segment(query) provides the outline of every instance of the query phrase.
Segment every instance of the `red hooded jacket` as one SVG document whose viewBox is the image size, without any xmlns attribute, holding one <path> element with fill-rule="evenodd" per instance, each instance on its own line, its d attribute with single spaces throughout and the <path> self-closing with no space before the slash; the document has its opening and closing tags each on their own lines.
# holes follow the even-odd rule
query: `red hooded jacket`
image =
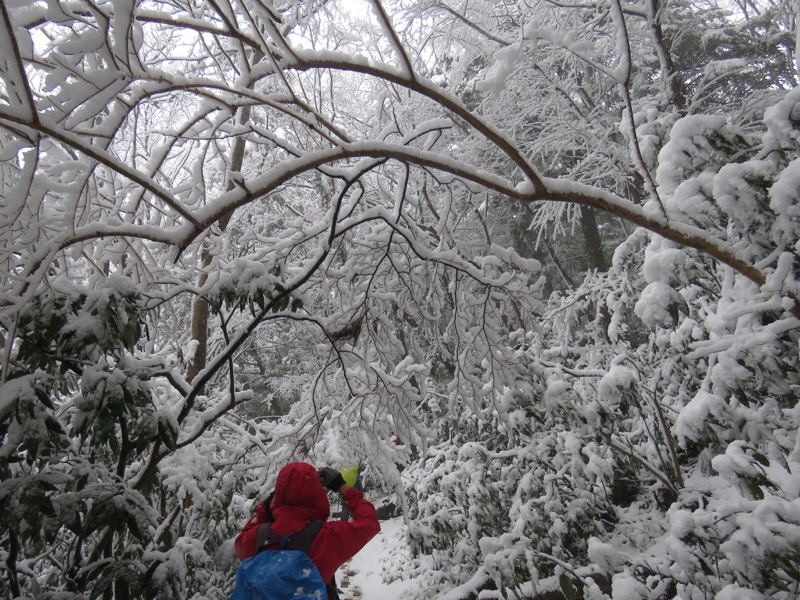
<svg viewBox="0 0 800 600">
<path fill-rule="evenodd" d="M 272 531 L 279 536 L 290 535 L 302 529 L 310 522 L 320 520 L 324 523 L 309 550 L 308 555 L 319 571 L 326 584 L 330 584 L 337 569 L 356 554 L 362 548 L 381 530 L 374 507 L 365 499 L 362 493 L 350 487 L 345 491 L 344 500 L 352 515 L 352 522 L 328 521 L 330 510 L 327 494 L 321 483 L 317 470 L 307 463 L 290 463 L 281 470 L 276 481 L 275 492 L 270 508 L 275 520 L 271 524 Z M 235 549 L 240 561 L 256 554 L 255 542 L 259 527 L 268 522 L 265 508 L 260 504 L 255 515 L 249 520 L 235 540 Z"/>
</svg>

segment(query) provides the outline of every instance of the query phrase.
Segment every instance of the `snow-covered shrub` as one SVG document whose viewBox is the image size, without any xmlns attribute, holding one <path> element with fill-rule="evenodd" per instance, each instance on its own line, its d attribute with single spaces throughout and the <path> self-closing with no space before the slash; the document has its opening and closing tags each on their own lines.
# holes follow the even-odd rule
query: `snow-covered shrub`
<svg viewBox="0 0 800 600">
<path fill-rule="evenodd" d="M 177 425 L 171 408 L 179 402 L 159 378 L 163 362 L 137 360 L 147 307 L 147 300 L 124 278 L 112 278 L 94 290 L 74 287 L 71 294 L 40 294 L 22 314 L 16 332 L 19 339 L 6 381 L 0 388 L 0 457 L 5 475 L 0 486 L 0 525 L 16 549 L 3 546 L 0 553 L 10 572 L 20 568 L 19 589 L 64 594 L 90 584 L 95 590 L 113 589 L 137 598 L 169 598 L 182 597 L 225 598 L 229 575 L 216 565 L 216 555 L 242 520 L 242 511 L 232 510 L 233 492 L 245 484 L 226 457 L 222 469 L 218 462 L 230 443 L 213 434 L 165 459 L 157 470 L 147 465 L 154 449 L 178 450 Z M 53 558 L 45 563 L 35 559 L 44 554 Z"/>
<path fill-rule="evenodd" d="M 679 122 L 660 157 L 659 182 L 665 206 L 696 224 L 724 216 L 726 236 L 741 248 L 742 256 L 765 258 L 782 284 L 770 283 L 760 289 L 749 281 L 657 237 L 649 244 L 641 270 L 647 284 L 636 303 L 636 313 L 650 326 L 649 342 L 631 349 L 638 374 L 633 385 L 621 387 L 654 397 L 661 407 L 662 427 L 651 429 L 662 437 L 661 453 L 635 443 L 636 437 L 625 433 L 628 448 L 665 475 L 670 463 L 679 467 L 667 522 L 642 538 L 635 536 L 636 552 L 607 553 L 601 539 L 593 543 L 592 559 L 613 579 L 614 597 L 657 598 L 666 592 L 684 598 L 793 598 L 800 585 L 797 556 L 797 438 L 798 345 L 790 303 L 773 296 L 773 290 L 792 288 L 796 258 L 777 259 L 795 243 L 784 234 L 797 228 L 780 199 L 773 212 L 769 198 L 785 199 L 781 170 L 793 164 L 791 109 L 793 92 L 768 113 L 763 155 L 719 117 Z M 647 504 L 640 495 L 629 509 L 621 511 L 622 525 L 607 540 L 644 526 Z M 786 141 L 779 152 L 775 151 L 774 140 L 780 136 Z"/>
<path fill-rule="evenodd" d="M 406 475 L 412 549 L 419 555 L 429 555 L 439 575 L 431 574 L 432 583 L 439 584 L 448 577 L 464 582 L 483 566 L 502 589 L 517 590 L 527 583 L 553 574 L 562 564 L 580 563 L 585 559 L 587 539 L 605 532 L 614 522 L 613 498 L 616 478 L 623 477 L 624 466 L 615 464 L 607 447 L 597 443 L 593 426 L 581 412 L 579 395 L 561 380 L 546 381 L 546 371 L 533 359 L 539 349 L 531 347 L 532 337 L 519 334 L 512 336 L 518 377 L 517 392 L 504 398 L 503 412 L 508 418 L 481 418 L 473 413 L 456 410 L 462 416 L 437 415 L 442 443 L 429 449 L 427 458 L 412 468 Z M 600 417 L 589 407 L 587 413 Z"/>
<path fill-rule="evenodd" d="M 721 593 L 731 585 L 760 597 L 787 599 L 795 597 L 800 583 L 798 552 L 800 548 L 800 505 L 796 499 L 790 500 L 783 497 L 784 491 L 762 479 L 760 483 L 768 485 L 755 499 L 741 496 L 715 477 L 704 484 L 697 480 L 690 482 L 702 491 L 699 506 L 676 509 L 670 512 L 669 532 L 664 542 L 671 561 L 668 565 L 661 556 L 652 559 L 662 563 L 665 577 L 674 580 L 682 597 L 698 598 Z M 778 482 L 792 475 L 785 468 L 773 469 L 772 475 Z M 755 489 L 756 480 L 746 476 L 748 490 Z"/>
<path fill-rule="evenodd" d="M 688 598 L 769 595 L 790 598 L 796 584 L 796 484 L 787 485 L 796 466 L 798 347 L 792 319 L 783 302 L 696 252 L 638 231 L 617 249 L 610 272 L 588 277 L 576 291 L 552 296 L 535 331 L 514 334 L 508 343 L 518 367 L 512 393 L 497 398 L 503 410 L 493 418 L 460 412 L 436 415 L 442 442 L 410 474 L 411 539 L 418 551 L 431 553 L 441 573 L 454 562 L 483 567 L 506 590 L 522 589 L 564 568 L 593 570 L 611 580 L 614 597 L 654 599 L 676 594 Z M 685 151 L 701 153 L 673 172 L 674 177 L 702 178 L 708 212 L 694 222 L 726 216 L 732 239 L 751 243 L 757 254 L 768 242 L 771 217 L 755 228 L 736 220 L 734 203 L 752 197 L 752 178 L 711 185 L 740 139 L 720 122 L 707 141 L 696 131 Z M 718 206 L 713 205 L 715 190 L 727 194 Z M 764 193 L 751 209 L 765 211 Z M 765 174 L 755 157 L 753 173 Z M 670 188 L 680 194 L 681 181 Z"/>
</svg>

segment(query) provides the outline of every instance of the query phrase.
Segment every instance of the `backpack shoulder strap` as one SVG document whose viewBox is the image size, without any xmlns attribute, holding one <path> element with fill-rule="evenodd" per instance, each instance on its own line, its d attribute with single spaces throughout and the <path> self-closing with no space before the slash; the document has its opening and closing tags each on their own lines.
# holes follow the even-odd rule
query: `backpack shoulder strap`
<svg viewBox="0 0 800 600">
<path fill-rule="evenodd" d="M 281 541 L 281 547 L 286 549 L 302 551 L 307 554 L 313 542 L 323 525 L 323 521 L 311 521 L 306 527 L 289 537 L 285 541 Z"/>
<path fill-rule="evenodd" d="M 256 553 L 262 551 L 265 547 L 278 544 L 281 542 L 281 537 L 274 534 L 269 524 L 260 525 L 256 536 L 255 547 Z"/>
<path fill-rule="evenodd" d="M 263 524 L 259 527 L 256 538 L 256 553 L 257 553 L 269 546 L 278 546 L 282 549 L 289 550 L 299 550 L 307 554 L 313 542 L 323 525 L 323 521 L 312 521 L 304 528 L 293 534 L 282 537 L 274 533 L 268 524 Z"/>
</svg>

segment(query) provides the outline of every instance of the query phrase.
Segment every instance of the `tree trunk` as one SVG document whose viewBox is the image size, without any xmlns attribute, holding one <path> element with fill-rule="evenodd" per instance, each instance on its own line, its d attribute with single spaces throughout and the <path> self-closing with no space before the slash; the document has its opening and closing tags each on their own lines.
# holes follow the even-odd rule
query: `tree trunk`
<svg viewBox="0 0 800 600">
<path fill-rule="evenodd" d="M 194 355 L 187 368 L 186 379 L 191 383 L 198 374 L 206 367 L 207 361 L 209 306 L 204 298 L 199 297 L 194 301 L 191 325 L 191 332 L 192 340 L 198 342 Z M 240 172 L 242 167 L 246 141 L 242 136 L 236 140 L 232 156 L 230 168 L 231 173 Z M 204 245 L 201 256 L 201 272 L 198 282 L 199 287 L 204 286 L 208 278 L 207 269 L 210 265 L 213 257 L 207 247 Z M 220 234 L 225 231 L 233 213 L 228 213 L 217 222 Z M 246 123 L 250 117 L 250 107 L 245 107 L 241 114 L 240 124 Z M 228 182 L 228 190 L 232 190 L 235 185 L 232 180 Z M 198 394 L 204 394 L 206 390 L 200 389 Z"/>
<path fill-rule="evenodd" d="M 650 26 L 656 51 L 661 68 L 661 73 L 668 102 L 678 113 L 685 113 L 687 102 L 682 90 L 683 86 L 681 79 L 674 65 L 669 48 L 669 44 L 663 32 L 661 21 L 661 7 L 658 0 L 648 0 L 647 4 L 648 14 L 648 22 Z"/>
<path fill-rule="evenodd" d="M 585 206 L 581 206 L 581 224 L 584 241 L 584 245 L 587 258 L 587 265 L 589 269 L 595 269 L 604 273 L 608 268 L 608 264 L 603 253 L 600 233 L 598 229 L 595 210 Z"/>
</svg>

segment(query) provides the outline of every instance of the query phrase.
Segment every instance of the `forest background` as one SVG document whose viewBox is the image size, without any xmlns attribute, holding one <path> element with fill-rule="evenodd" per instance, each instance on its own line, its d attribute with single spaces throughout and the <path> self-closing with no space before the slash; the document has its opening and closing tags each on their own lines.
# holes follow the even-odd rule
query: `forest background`
<svg viewBox="0 0 800 600">
<path fill-rule="evenodd" d="M 10 598 L 227 598 L 234 583 L 230 541 L 288 460 L 343 466 L 367 459 L 373 488 L 402 508 L 413 554 L 386 575 L 418 579 L 420 598 L 434 598 L 453 589 L 534 596 L 553 583 L 566 598 L 796 599 L 800 584 L 800 416 L 798 389 L 800 174 L 797 2 L 765 0 L 706 1 L 380 0 L 4 0 L 0 7 L 0 596 Z"/>
</svg>

